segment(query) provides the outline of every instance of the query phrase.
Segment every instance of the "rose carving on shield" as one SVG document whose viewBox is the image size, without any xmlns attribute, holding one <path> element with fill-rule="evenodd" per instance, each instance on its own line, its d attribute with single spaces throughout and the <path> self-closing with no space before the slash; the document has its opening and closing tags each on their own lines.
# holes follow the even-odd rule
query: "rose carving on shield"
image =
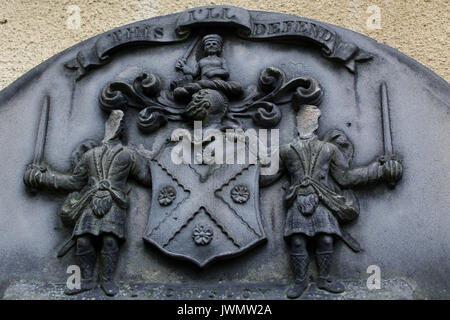
<svg viewBox="0 0 450 320">
<path fill-rule="evenodd" d="M 169 186 L 165 186 L 167 187 L 162 188 L 158 195 L 158 201 L 161 206 L 169 206 L 175 200 L 176 196 L 176 191 L 173 187 Z"/>
<path fill-rule="evenodd" d="M 236 203 L 242 204 L 248 201 L 250 197 L 250 192 L 247 186 L 243 185 L 236 185 L 231 191 L 231 196 L 232 200 Z"/>
<path fill-rule="evenodd" d="M 193 231 L 192 236 L 192 237 L 194 241 L 197 245 L 208 245 L 211 241 L 213 237 L 213 232 L 211 228 L 207 225 L 196 225 Z"/>
</svg>

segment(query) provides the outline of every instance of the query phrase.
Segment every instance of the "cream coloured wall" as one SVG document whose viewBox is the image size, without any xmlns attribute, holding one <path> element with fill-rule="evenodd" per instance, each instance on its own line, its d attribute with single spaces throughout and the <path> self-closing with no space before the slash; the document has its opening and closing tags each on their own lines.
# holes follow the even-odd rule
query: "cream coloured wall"
<svg viewBox="0 0 450 320">
<path fill-rule="evenodd" d="M 118 26 L 155 16 L 178 12 L 189 8 L 203 5 L 226 4 L 254 10 L 272 11 L 297 15 L 341 26 L 364 34 L 399 50 L 415 59 L 431 69 L 448 81 L 450 80 L 449 56 L 450 48 L 449 42 L 450 28 L 450 0 L 271 0 L 236 0 L 220 1 L 190 0 L 186 1 L 176 0 L 126 0 L 106 1 L 84 0 L 0 0 L 0 89 L 5 87 L 27 71 L 57 53 L 81 41 Z M 76 21 L 78 7 L 80 20 L 79 29 Z"/>
</svg>

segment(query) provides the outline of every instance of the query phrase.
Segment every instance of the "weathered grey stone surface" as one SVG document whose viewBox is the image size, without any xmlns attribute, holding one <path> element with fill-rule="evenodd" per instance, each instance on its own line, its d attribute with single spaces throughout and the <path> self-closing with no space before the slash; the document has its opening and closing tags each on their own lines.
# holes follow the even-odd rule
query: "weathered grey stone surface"
<svg viewBox="0 0 450 320">
<path fill-rule="evenodd" d="M 75 299 L 88 300 L 105 300 L 118 298 L 128 300 L 144 300 L 173 299 L 194 300 L 198 299 L 205 300 L 213 299 L 250 300 L 254 299 L 263 300 L 273 300 L 284 299 L 289 286 L 269 283 L 251 284 L 217 284 L 200 286 L 180 284 L 171 285 L 155 283 L 120 283 L 121 289 L 117 297 L 112 298 L 103 296 L 100 288 L 96 288 L 91 291 L 83 293 L 77 296 L 68 296 L 63 294 L 65 284 L 57 283 L 52 284 L 33 281 L 20 281 L 10 285 L 4 294 L 4 299 L 17 300 L 71 300 Z M 396 299 L 407 300 L 424 298 L 414 294 L 414 289 L 405 280 L 383 280 L 380 289 L 368 290 L 364 280 L 350 280 L 344 281 L 347 291 L 341 294 L 333 294 L 317 289 L 313 283 L 301 297 L 306 300 L 377 300 Z"/>
<path fill-rule="evenodd" d="M 403 158 L 404 178 L 393 191 L 382 185 L 370 190 L 357 190 L 361 206 L 361 215 L 356 223 L 347 228 L 360 242 L 364 251 L 357 255 L 339 243 L 333 274 L 357 284 L 355 289 L 349 288 L 351 298 L 450 298 L 450 198 L 449 194 L 450 184 L 450 88 L 448 83 L 426 68 L 395 50 L 359 34 L 334 26 L 328 26 L 337 32 L 342 39 L 353 43 L 374 56 L 371 61 L 359 64 L 355 75 L 335 62 L 322 58 L 318 49 L 305 43 L 244 40 L 227 29 L 222 32 L 227 42 L 224 48 L 232 79 L 246 85 L 255 84 L 261 70 L 273 65 L 284 70 L 289 78 L 296 75 L 308 75 L 318 80 L 324 89 L 319 135 L 336 128 L 345 131 L 355 147 L 354 165 L 367 163 L 383 152 L 380 112 L 379 87 L 382 80 L 388 84 L 394 147 Z M 64 199 L 64 194 L 42 193 L 33 195 L 26 191 L 22 178 L 25 166 L 31 162 L 43 97 L 49 94 L 52 105 L 45 153 L 46 161 L 62 171 L 70 168 L 70 152 L 86 138 L 103 139 L 105 115 L 99 107 L 99 93 L 108 82 L 118 79 L 133 79 L 142 71 L 151 71 L 171 79 L 177 77 L 173 65 L 184 54 L 186 42 L 125 48 L 113 54 L 109 63 L 90 72 L 75 83 L 73 73 L 63 66 L 81 49 L 91 47 L 95 41 L 95 37 L 54 56 L 0 92 L 0 141 L 1 151 L 0 171 L 2 188 L 0 195 L 0 297 L 13 299 L 28 298 L 57 298 L 62 289 L 61 280 L 67 278 L 66 267 L 75 263 L 73 251 L 60 260 L 56 259 L 56 249 L 70 234 L 70 230 L 63 227 L 57 214 Z M 155 284 L 210 286 L 217 284 L 287 284 L 293 282 L 283 232 L 285 216 L 282 181 L 260 191 L 260 208 L 267 241 L 243 256 L 215 263 L 203 270 L 191 264 L 168 257 L 142 240 L 149 213 L 151 192 L 133 183 L 128 220 L 128 239 L 122 247 L 118 275 L 124 283 L 139 283 L 144 289 Z M 126 113 L 130 142 L 151 149 L 162 144 L 176 124 L 172 123 L 156 134 L 142 135 L 135 126 L 137 110 Z M 284 115 L 279 126 L 281 143 L 288 143 L 295 134 L 295 115 L 288 105 L 280 106 Z M 379 294 L 363 290 L 369 264 L 381 267 L 382 289 Z M 291 16 L 257 12 L 250 12 L 259 19 L 295 19 Z M 173 24 L 175 15 L 150 19 L 148 23 Z M 328 298 L 310 292 L 304 298 Z M 125 290 L 126 298 L 132 290 Z M 280 296 L 284 289 L 277 289 Z"/>
</svg>

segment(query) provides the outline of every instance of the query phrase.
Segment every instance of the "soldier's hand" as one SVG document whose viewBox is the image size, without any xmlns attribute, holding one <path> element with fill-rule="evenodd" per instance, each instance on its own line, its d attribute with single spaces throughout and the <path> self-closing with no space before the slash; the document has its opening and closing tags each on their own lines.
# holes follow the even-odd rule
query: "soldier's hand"
<svg viewBox="0 0 450 320">
<path fill-rule="evenodd" d="M 44 179 L 44 175 L 46 171 L 47 170 L 45 166 L 40 166 L 33 164 L 29 165 L 28 165 L 25 171 L 23 179 L 25 185 L 31 188 L 35 188 L 40 186 L 41 185 L 42 185 Z"/>
<path fill-rule="evenodd" d="M 401 162 L 392 159 L 387 161 L 383 164 L 381 168 L 383 180 L 390 184 L 393 184 L 399 181 L 402 177 L 402 172 L 403 170 Z"/>
<path fill-rule="evenodd" d="M 184 71 L 184 69 L 186 65 L 186 61 L 182 60 L 184 59 L 179 59 L 176 63 L 175 67 L 177 71 Z"/>
</svg>

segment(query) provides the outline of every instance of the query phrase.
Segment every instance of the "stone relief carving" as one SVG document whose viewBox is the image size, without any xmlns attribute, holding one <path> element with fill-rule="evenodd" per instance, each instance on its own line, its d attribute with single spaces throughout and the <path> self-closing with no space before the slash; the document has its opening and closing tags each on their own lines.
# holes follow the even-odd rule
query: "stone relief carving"
<svg viewBox="0 0 450 320">
<path fill-rule="evenodd" d="M 66 290 L 66 294 L 74 294 L 89 290 L 95 286 L 94 275 L 97 253 L 93 243 L 100 241 L 100 284 L 107 295 L 116 295 L 119 289 L 113 280 L 120 245 L 126 238 L 125 232 L 126 214 L 129 206 L 127 180 L 133 179 L 152 190 L 150 214 L 143 238 L 169 256 L 185 259 L 203 267 L 218 259 L 237 256 L 267 239 L 259 211 L 259 187 L 269 187 L 285 173 L 291 182 L 286 194 L 287 213 L 284 236 L 289 241 L 292 267 L 296 280 L 288 294 L 288 298 L 297 298 L 306 290 L 308 283 L 307 275 L 310 257 L 306 247 L 310 240 L 316 245 L 315 255 L 319 272 L 317 287 L 336 294 L 345 290 L 344 285 L 330 276 L 335 240 L 341 240 L 357 253 L 361 245 L 341 226 L 359 216 L 358 200 L 350 189 L 383 181 L 393 187 L 402 177 L 402 164 L 392 147 L 386 84 L 381 90 L 385 155 L 367 166 L 352 168 L 353 146 L 343 130 L 330 130 L 322 139 L 317 136 L 323 90 L 318 80 L 306 75 L 287 78 L 284 71 L 274 66 L 268 66 L 261 71 L 254 85 L 246 86 L 233 80 L 228 67 L 231 62 L 223 54 L 224 39 L 219 33 L 203 34 L 189 29 L 199 23 L 232 23 L 241 26 L 240 35 L 247 38 L 275 38 L 279 36 L 315 40 L 330 59 L 337 59 L 351 71 L 355 71 L 355 62 L 369 60 L 370 56 L 352 44 L 342 42 L 334 31 L 306 21 L 281 21 L 272 23 L 252 21 L 245 10 L 225 6 L 220 8 L 203 8 L 181 13 L 174 37 L 161 27 L 143 28 L 139 25 L 118 30 L 98 38 L 94 52 L 82 52 L 65 66 L 76 70 L 78 81 L 92 67 L 107 63 L 111 49 L 136 42 L 186 41 L 187 52 L 173 65 L 179 76 L 171 80 L 150 72 L 141 74 L 131 81 L 110 81 L 99 93 L 99 105 L 109 116 L 105 126 L 105 136 L 102 142 L 85 141 L 73 153 L 73 171 L 66 173 L 57 172 L 44 162 L 43 155 L 48 119 L 49 100 L 45 101 L 39 126 L 34 161 L 24 172 L 24 183 L 34 192 L 41 188 L 71 191 L 60 212 L 63 223 L 74 228 L 72 236 L 59 251 L 58 256 L 63 256 L 74 246 L 82 274 L 82 288 Z M 297 113 L 298 138 L 279 149 L 280 172 L 269 176 L 260 175 L 261 163 L 226 164 L 214 162 L 215 154 L 206 151 L 213 149 L 227 129 L 243 128 L 241 119 L 252 119 L 253 127 L 274 128 L 279 125 L 283 115 L 280 105 L 294 108 Z M 145 136 L 156 133 L 169 122 L 175 121 L 186 127 L 183 140 L 189 147 L 194 162 L 173 163 L 173 155 L 179 145 L 169 140 L 148 158 L 131 146 L 122 144 L 124 114 L 131 108 L 139 110 L 137 124 L 141 134 Z M 190 130 L 198 120 L 203 124 L 201 140 L 191 139 Z M 244 148 L 248 153 L 252 147 L 244 138 Z M 208 136 L 208 130 L 214 130 L 215 140 Z"/>
<path fill-rule="evenodd" d="M 308 287 L 307 275 L 310 258 L 307 248 L 308 241 L 314 241 L 315 247 L 315 255 L 318 271 L 317 287 L 333 293 L 339 293 L 345 290 L 343 284 L 330 276 L 330 268 L 333 262 L 334 241 L 341 240 L 355 252 L 359 252 L 361 248 L 359 244 L 341 225 L 354 220 L 359 216 L 359 206 L 358 201 L 351 189 L 363 185 L 369 185 L 378 182 L 385 182 L 394 186 L 402 177 L 402 165 L 392 153 L 388 159 L 377 160 L 366 166 L 352 168 L 351 163 L 353 156 L 353 146 L 347 136 L 341 130 L 331 130 L 321 139 L 317 136 L 316 132 L 319 127 L 319 119 L 321 112 L 317 106 L 297 103 L 293 106 L 298 109 L 297 114 L 297 127 L 299 136 L 290 143 L 281 147 L 280 156 L 283 165 L 278 177 L 285 172 L 289 177 L 290 185 L 287 190 L 286 197 L 287 214 L 284 235 L 290 243 L 292 269 L 295 275 L 295 284 L 287 294 L 289 298 L 298 298 Z"/>
<path fill-rule="evenodd" d="M 74 167 L 71 173 L 60 173 L 38 159 L 25 170 L 24 177 L 24 183 L 31 188 L 42 188 L 71 191 L 63 205 L 60 215 L 64 224 L 74 228 L 72 235 L 58 252 L 58 257 L 65 255 L 72 247 L 76 246 L 76 254 L 81 271 L 81 287 L 73 289 L 66 289 L 65 293 L 71 295 L 92 289 L 95 285 L 94 270 L 97 259 L 97 253 L 93 243 L 101 240 L 100 260 L 101 268 L 100 275 L 101 287 L 107 295 L 116 295 L 119 290 L 113 279 L 119 256 L 119 244 L 126 239 L 126 219 L 129 202 L 128 197 L 127 179 L 131 177 L 146 186 L 151 186 L 151 178 L 148 161 L 135 150 L 122 144 L 121 139 L 124 133 L 123 126 L 123 111 L 116 110 L 111 112 L 105 126 L 105 137 L 101 143 L 90 141 L 84 142 L 74 151 L 73 158 Z M 40 122 L 45 126 L 39 128 L 38 139 L 44 138 L 48 119 Z M 44 106 L 43 115 L 48 114 L 48 106 Z"/>
<path fill-rule="evenodd" d="M 208 245 L 211 241 L 213 238 L 214 233 L 212 229 L 207 225 L 197 225 L 194 229 L 192 235 L 194 240 L 197 245 Z"/>
<path fill-rule="evenodd" d="M 161 206 L 167 206 L 171 205 L 176 198 L 176 190 L 171 186 L 167 186 L 162 189 L 161 190 L 158 195 L 158 200 Z"/>
<path fill-rule="evenodd" d="M 229 77 L 225 59 L 219 56 L 222 49 L 222 40 L 219 35 L 213 34 L 204 36 L 202 44 L 206 56 L 193 66 L 188 66 L 183 57 L 176 62 L 176 69 L 183 72 L 183 77 L 174 80 L 171 84 L 171 90 L 161 90 L 161 81 L 159 76 L 145 73 L 136 78 L 133 83 L 119 82 L 111 82 L 104 87 L 100 96 L 101 107 L 105 110 L 136 108 L 140 110 L 138 121 L 139 129 L 145 133 L 153 133 L 169 121 L 183 121 L 202 120 L 204 116 L 202 105 L 214 104 L 223 105 L 226 110 L 224 121 L 229 127 L 240 127 L 239 118 L 252 118 L 255 125 L 267 128 L 275 127 L 281 121 L 281 112 L 277 104 L 288 102 L 295 90 L 302 92 L 303 98 L 308 100 L 312 103 L 321 97 L 318 91 L 318 84 L 316 80 L 309 77 L 296 77 L 287 81 L 283 71 L 275 67 L 269 67 L 263 70 L 259 76 L 258 87 L 250 86 L 244 90 L 237 82 L 225 80 Z M 189 48 L 187 55 L 193 50 Z M 205 45 L 211 46 L 205 50 Z"/>
<path fill-rule="evenodd" d="M 178 42 L 186 40 L 194 31 L 196 27 L 200 27 L 208 24 L 213 26 L 232 27 L 236 28 L 238 35 L 249 40 L 273 40 L 289 38 L 294 40 L 309 41 L 320 48 L 325 58 L 336 61 L 342 64 L 351 72 L 355 72 L 357 62 L 365 62 L 371 59 L 372 55 L 359 48 L 355 44 L 343 41 L 333 29 L 324 24 L 301 18 L 275 20 L 269 21 L 252 18 L 250 12 L 244 9 L 230 6 L 206 6 L 196 8 L 180 13 L 174 25 L 160 24 L 149 24 L 145 22 L 137 22 L 108 32 L 98 38 L 93 46 L 79 51 L 76 56 L 65 64 L 66 68 L 73 70 L 75 77 L 77 81 L 84 77 L 90 70 L 108 63 L 111 59 L 111 54 L 121 47 L 144 43 L 148 44 Z"/>
<path fill-rule="evenodd" d="M 248 201 L 250 197 L 250 192 L 247 186 L 245 185 L 236 185 L 231 191 L 231 197 L 235 203 L 244 203 Z"/>
</svg>

